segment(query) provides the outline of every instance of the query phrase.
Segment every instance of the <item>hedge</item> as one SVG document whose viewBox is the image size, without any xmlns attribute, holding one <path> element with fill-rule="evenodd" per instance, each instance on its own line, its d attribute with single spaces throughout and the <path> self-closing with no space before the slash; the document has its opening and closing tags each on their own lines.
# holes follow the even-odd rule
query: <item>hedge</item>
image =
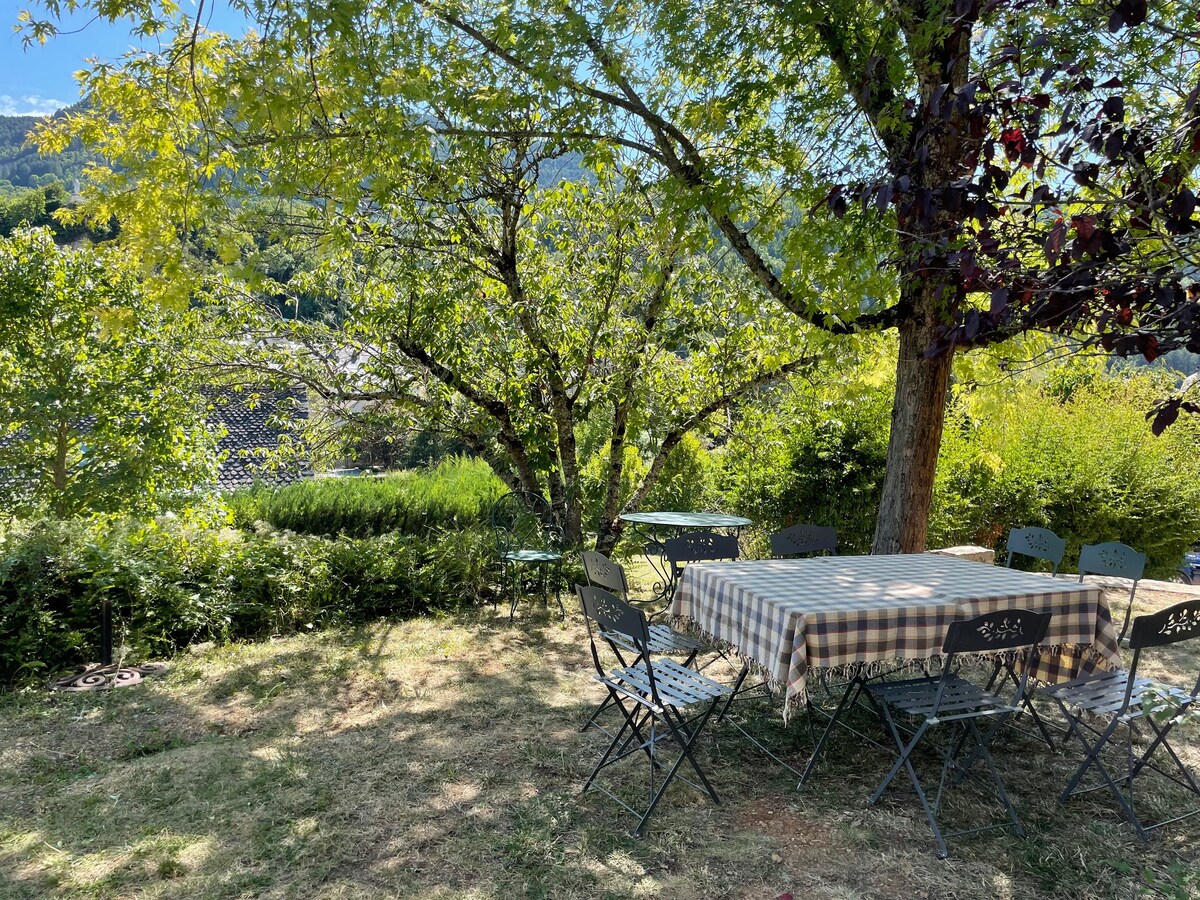
<svg viewBox="0 0 1200 900">
<path fill-rule="evenodd" d="M 261 520 L 277 528 L 304 534 L 366 536 L 391 533 L 420 534 L 432 528 L 460 528 L 487 524 L 492 504 L 507 490 L 485 462 L 464 457 L 453 457 L 428 470 L 411 470 L 377 477 L 327 478 L 298 482 L 279 488 L 261 486 L 235 492 L 226 499 L 238 527 L 249 528 Z"/>
<path fill-rule="evenodd" d="M 262 528 L 255 533 L 188 522 L 169 516 L 149 522 L 103 527 L 90 523 L 46 521 L 14 528 L 0 542 L 0 682 L 95 660 L 98 643 L 98 602 L 109 597 L 128 652 L 135 659 L 168 656 L 191 642 L 262 637 L 297 629 L 361 621 L 384 615 L 407 615 L 434 609 L 448 609 L 489 597 L 494 581 L 494 538 L 485 527 L 430 531 L 426 536 L 399 534 L 360 538 L 342 536 L 332 539 Z"/>
</svg>

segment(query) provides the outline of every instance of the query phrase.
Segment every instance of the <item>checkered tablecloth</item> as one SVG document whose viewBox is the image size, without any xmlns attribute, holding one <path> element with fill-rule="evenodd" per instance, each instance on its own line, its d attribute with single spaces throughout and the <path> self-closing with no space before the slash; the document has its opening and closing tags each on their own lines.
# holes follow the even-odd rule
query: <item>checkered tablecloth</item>
<svg viewBox="0 0 1200 900">
<path fill-rule="evenodd" d="M 786 710 L 805 699 L 807 674 L 816 669 L 847 671 L 862 665 L 878 667 L 929 660 L 939 655 L 949 623 L 1010 606 L 1054 614 L 1033 677 L 1053 684 L 1068 679 L 1089 667 L 1115 668 L 1119 663 L 1117 640 L 1101 587 L 932 554 L 883 556 L 834 556 L 799 559 L 690 564 L 684 569 L 670 612 L 757 667 L 773 687 L 785 687 Z"/>
</svg>

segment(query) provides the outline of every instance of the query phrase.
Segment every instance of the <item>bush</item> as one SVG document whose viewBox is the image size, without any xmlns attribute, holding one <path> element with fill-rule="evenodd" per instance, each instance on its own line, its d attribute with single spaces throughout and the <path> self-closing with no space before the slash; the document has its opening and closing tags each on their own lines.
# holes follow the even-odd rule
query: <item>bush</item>
<svg viewBox="0 0 1200 900">
<path fill-rule="evenodd" d="M 1044 386 L 1023 384 L 1012 399 L 986 417 L 973 418 L 961 411 L 954 416 L 942 449 L 930 528 L 930 544 L 976 543 L 1002 550 L 1009 528 L 1034 525 L 1051 528 L 1068 541 L 1066 566 L 1070 566 L 1083 544 L 1120 540 L 1148 554 L 1147 575 L 1168 576 L 1200 533 L 1200 423 L 1182 420 L 1158 438 L 1151 434 L 1144 415 L 1163 389 L 1155 377 L 1142 371 L 1128 377 L 1077 379 L 1065 386 L 1063 377 L 1049 378 Z"/>
<path fill-rule="evenodd" d="M 1168 576 L 1200 533 L 1200 420 L 1185 417 L 1158 438 L 1151 433 L 1145 415 L 1171 383 L 1145 369 L 1114 376 L 1080 363 L 1050 370 L 1040 383 L 1023 380 L 1007 382 L 1003 395 L 994 390 L 961 395 L 949 410 L 940 456 L 928 537 L 929 547 L 973 543 L 1003 550 L 1010 527 L 1046 526 L 1068 540 L 1065 568 L 1072 567 L 1082 544 L 1120 540 L 1148 554 L 1147 575 Z M 730 509 L 753 519 L 767 532 L 801 521 L 836 527 L 842 552 L 865 553 L 871 548 L 885 468 L 891 393 L 887 385 L 834 393 L 804 386 L 769 408 L 748 408 L 725 452 L 720 488 Z"/>
<path fill-rule="evenodd" d="M 813 393 L 799 393 L 773 411 L 755 410 L 744 416 L 726 453 L 721 485 L 730 509 L 753 519 L 761 529 L 770 532 L 801 522 L 835 526 L 843 553 L 868 553 L 871 547 L 885 467 L 891 394 L 885 388 L 869 388 L 856 394 L 825 400 Z"/>
<path fill-rule="evenodd" d="M 487 523 L 491 507 L 506 488 L 483 461 L 462 457 L 449 459 L 430 470 L 411 470 L 380 477 L 330 478 L 299 482 L 280 488 L 261 486 L 233 493 L 226 500 L 237 527 L 248 528 L 260 520 L 277 528 L 313 535 L 346 535 L 362 537 L 389 533 L 420 534 L 434 527 L 466 527 Z"/>
<path fill-rule="evenodd" d="M 457 607 L 490 596 L 495 545 L 489 530 L 477 525 L 459 530 L 431 529 L 426 535 L 394 534 L 363 538 L 344 536 L 332 539 L 262 528 L 255 532 L 221 529 L 165 517 L 147 523 L 102 527 L 76 522 L 44 522 L 11 530 L 0 542 L 0 678 L 8 682 L 25 674 L 95 660 L 99 641 L 98 601 L 110 598 L 126 649 L 134 658 L 161 657 L 195 641 L 261 637 L 286 631 Z"/>
<path fill-rule="evenodd" d="M 669 454 L 654 486 L 641 504 L 642 510 L 667 510 L 694 511 L 707 509 L 710 502 L 710 471 L 712 463 L 710 454 L 696 435 L 687 433 Z M 606 445 L 590 455 L 580 475 L 584 529 L 597 529 L 601 517 L 607 486 L 610 447 Z M 620 509 L 624 506 L 645 478 L 650 465 L 635 446 L 626 445 L 620 492 Z"/>
</svg>

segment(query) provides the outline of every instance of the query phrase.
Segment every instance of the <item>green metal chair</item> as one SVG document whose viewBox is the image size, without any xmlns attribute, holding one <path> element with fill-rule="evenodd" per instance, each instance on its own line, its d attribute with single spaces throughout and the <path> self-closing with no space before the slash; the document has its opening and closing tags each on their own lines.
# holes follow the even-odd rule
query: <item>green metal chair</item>
<svg viewBox="0 0 1200 900">
<path fill-rule="evenodd" d="M 629 603 L 627 578 L 623 567 L 602 554 L 592 551 L 581 551 L 580 556 L 589 586 L 605 589 Z M 685 656 L 684 665 L 691 668 L 702 645 L 699 641 L 664 624 L 649 624 L 648 629 L 648 649 L 654 655 Z M 608 636 L 612 645 L 626 652 L 636 654 L 639 650 L 628 636 L 614 633 Z M 611 698 L 607 698 L 597 708 L 580 730 L 585 731 L 595 723 L 600 713 L 611 706 Z"/>
<path fill-rule="evenodd" d="M 520 490 L 500 497 L 493 506 L 491 513 L 491 525 L 496 535 L 501 571 L 501 589 L 509 591 L 511 597 L 509 618 L 512 619 L 518 602 L 519 572 L 522 565 L 540 570 L 544 604 L 548 598 L 547 577 L 553 572 L 555 583 L 555 598 L 564 619 L 565 613 L 561 598 L 561 573 L 563 554 L 564 534 L 554 520 L 551 507 L 540 494 Z"/>
<path fill-rule="evenodd" d="M 940 676 L 923 676 L 904 680 L 867 682 L 863 689 L 894 742 L 898 757 L 868 803 L 875 805 L 902 769 L 906 770 L 934 836 L 939 859 L 947 857 L 946 837 L 1008 827 L 1023 835 L 1020 823 L 990 754 L 990 744 L 1009 717 L 1020 710 L 1026 692 L 1028 667 L 1019 682 L 1016 695 L 1009 700 L 960 676 L 955 661 L 958 654 L 999 653 L 1027 650 L 1032 656 L 1045 637 L 1052 615 L 1019 609 L 993 611 L 974 618 L 950 623 L 943 645 L 944 662 Z M 958 770 L 949 785 L 954 786 L 968 777 L 975 778 L 972 768 L 980 760 L 988 772 L 995 796 L 1007 812 L 1007 821 L 948 833 L 943 832 L 938 820 L 943 794 L 952 767 Z M 936 749 L 944 762 L 932 805 L 911 760 L 913 752 L 928 732 L 945 725 L 955 733 Z M 980 732 L 977 721 L 989 717 L 992 723 L 986 732 Z M 897 722 L 897 715 L 913 723 L 912 729 Z M 970 750 L 963 762 L 963 750 Z"/>
<path fill-rule="evenodd" d="M 737 537 L 710 531 L 695 531 L 675 536 L 663 541 L 663 551 L 669 563 L 672 589 L 677 585 L 684 567 L 690 562 L 705 562 L 735 560 L 739 558 L 740 550 Z"/>
<path fill-rule="evenodd" d="M 1127 671 L 1093 672 L 1072 681 L 1044 689 L 1042 693 L 1056 701 L 1069 723 L 1068 738 L 1073 734 L 1085 750 L 1085 758 L 1059 798 L 1064 803 L 1075 794 L 1108 789 L 1139 836 L 1147 840 L 1152 830 L 1197 815 L 1199 807 L 1152 824 L 1143 824 L 1135 808 L 1134 781 L 1146 770 L 1153 771 L 1200 797 L 1200 785 L 1168 741 L 1173 729 L 1188 717 L 1190 710 L 1200 702 L 1200 676 L 1191 690 L 1137 675 L 1143 651 L 1200 637 L 1200 600 L 1189 600 L 1134 619 L 1129 644 L 1134 656 Z M 1123 751 L 1124 772 L 1111 773 L 1101 755 L 1122 728 L 1125 732 Z M 1143 751 L 1132 743 L 1135 729 L 1143 726 L 1154 735 Z M 1080 790 L 1079 783 L 1091 768 L 1100 775 L 1102 784 Z M 1166 753 L 1174 771 L 1163 770 L 1152 761 L 1159 749 Z"/>
<path fill-rule="evenodd" d="M 1110 542 L 1102 544 L 1082 546 L 1078 567 L 1080 582 L 1088 574 L 1132 579 L 1132 584 L 1124 619 L 1118 638 L 1118 643 L 1124 640 L 1131 620 L 1131 614 L 1138 583 L 1143 578 L 1146 562 L 1146 555 L 1121 542 Z"/>
<path fill-rule="evenodd" d="M 1021 555 L 1052 563 L 1052 574 L 1056 575 L 1064 557 L 1066 546 L 1066 541 L 1047 529 L 1036 527 L 1010 529 L 1007 547 L 1006 567 L 1012 567 L 1015 555 Z"/>
<path fill-rule="evenodd" d="M 783 558 L 811 554 L 826 553 L 836 556 L 838 542 L 835 529 L 831 527 L 802 524 L 796 524 L 770 536 L 771 553 L 774 558 Z"/>
<path fill-rule="evenodd" d="M 666 657 L 656 657 L 651 650 L 649 628 L 645 613 L 600 587 L 576 586 L 587 625 L 596 680 L 607 688 L 609 699 L 622 715 L 623 725 L 612 738 L 583 786 L 584 793 L 594 787 L 639 819 L 632 833 L 640 837 L 669 786 L 676 778 L 704 793 L 715 803 L 720 801 L 693 753 L 695 745 L 721 699 L 729 694 L 730 688 Z M 637 808 L 615 792 L 619 785 L 605 786 L 596 781 L 603 771 L 632 757 L 645 757 L 648 769 L 648 793 L 645 808 Z M 638 660 L 626 666 L 619 649 L 627 641 L 633 645 Z M 604 664 L 599 646 L 607 645 L 619 662 L 615 667 Z M 698 783 L 681 776 L 679 770 L 686 760 Z M 677 755 L 669 763 L 663 760 L 662 748 L 673 745 Z"/>
</svg>

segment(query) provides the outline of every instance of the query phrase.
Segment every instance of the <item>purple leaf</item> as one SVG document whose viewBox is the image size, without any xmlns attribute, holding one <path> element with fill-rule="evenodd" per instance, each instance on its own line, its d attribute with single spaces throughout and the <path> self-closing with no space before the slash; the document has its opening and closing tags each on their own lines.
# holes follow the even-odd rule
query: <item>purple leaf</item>
<svg viewBox="0 0 1200 900">
<path fill-rule="evenodd" d="M 1045 254 L 1050 264 L 1055 265 L 1061 257 L 1066 231 L 1065 222 L 1060 218 L 1050 230 L 1044 246 Z"/>
<path fill-rule="evenodd" d="M 1148 419 L 1152 417 L 1151 429 L 1153 434 L 1157 436 L 1162 434 L 1164 430 L 1176 421 L 1180 412 L 1180 402 L 1174 399 L 1166 401 L 1161 405 L 1147 414 Z"/>
</svg>

